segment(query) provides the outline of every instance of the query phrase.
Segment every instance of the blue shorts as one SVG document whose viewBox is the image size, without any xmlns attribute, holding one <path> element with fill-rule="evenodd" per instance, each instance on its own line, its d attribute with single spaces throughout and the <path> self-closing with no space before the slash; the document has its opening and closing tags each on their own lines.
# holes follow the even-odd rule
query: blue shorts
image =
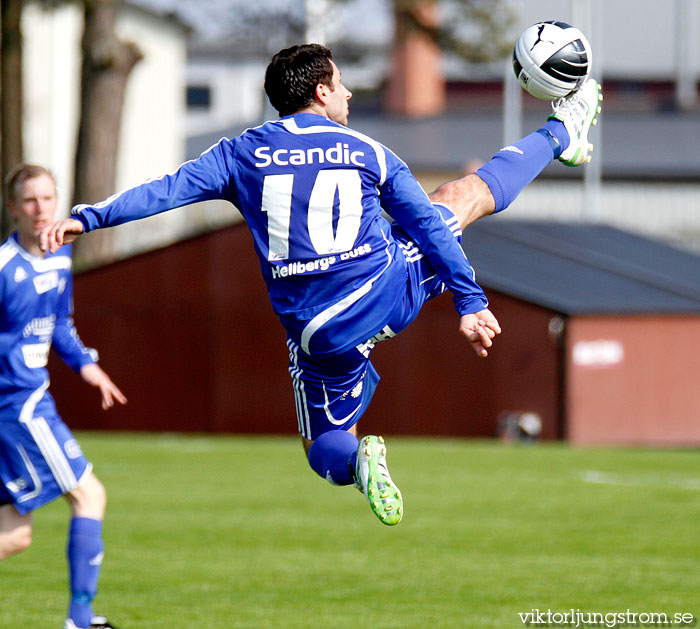
<svg viewBox="0 0 700 629">
<path fill-rule="evenodd" d="M 57 414 L 53 399 L 44 386 L 33 393 L 22 407 L 3 407 L 0 413 L 0 504 L 7 503 L 13 504 L 21 515 L 28 513 L 75 489 L 92 468 L 69 429 Z"/>
<path fill-rule="evenodd" d="M 406 328 L 416 317 L 425 303 L 444 292 L 446 287 L 416 245 L 397 223 L 392 223 L 392 234 L 404 254 L 407 271 L 406 285 L 402 287 L 403 297 L 390 315 L 386 326 L 377 334 L 358 346 L 340 354 L 323 358 L 313 357 L 305 353 L 292 340 L 287 340 L 290 356 L 289 369 L 293 385 L 299 431 L 302 436 L 311 440 L 330 430 L 348 430 L 358 421 L 368 406 L 380 378 L 369 359 L 372 348 L 379 342 L 391 338 Z M 438 204 L 434 204 L 457 239 L 461 242 L 462 233 L 457 219 L 447 207 Z"/>
</svg>

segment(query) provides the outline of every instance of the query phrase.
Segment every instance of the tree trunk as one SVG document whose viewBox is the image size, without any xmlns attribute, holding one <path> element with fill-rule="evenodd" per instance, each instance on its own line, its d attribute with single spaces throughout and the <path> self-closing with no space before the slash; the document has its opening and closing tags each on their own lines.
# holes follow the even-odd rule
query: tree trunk
<svg viewBox="0 0 700 629">
<path fill-rule="evenodd" d="M 395 26 L 392 67 L 385 95 L 386 108 L 391 114 L 412 117 L 423 117 L 443 114 L 446 102 L 446 89 L 444 76 L 442 70 L 442 54 L 431 32 L 437 25 L 437 8 L 435 0 L 424 0 L 407 2 L 402 0 L 394 0 Z"/>
<path fill-rule="evenodd" d="M 22 108 L 22 52 L 21 19 L 23 0 L 1 0 L 0 13 L 0 127 L 0 174 L 2 178 L 2 202 L 0 216 L 0 236 L 3 240 L 12 230 L 13 221 L 9 213 L 4 183 L 9 172 L 13 167 L 23 161 Z"/>
<path fill-rule="evenodd" d="M 84 29 L 82 45 L 81 113 L 76 153 L 73 203 L 94 203 L 106 198 L 115 192 L 119 134 L 127 81 L 131 71 L 143 55 L 135 44 L 122 42 L 117 37 L 115 30 L 119 0 L 84 0 Z M 98 260 L 106 261 L 114 255 L 109 231 L 100 231 L 78 241 L 76 257 L 84 263 L 93 263 Z"/>
</svg>

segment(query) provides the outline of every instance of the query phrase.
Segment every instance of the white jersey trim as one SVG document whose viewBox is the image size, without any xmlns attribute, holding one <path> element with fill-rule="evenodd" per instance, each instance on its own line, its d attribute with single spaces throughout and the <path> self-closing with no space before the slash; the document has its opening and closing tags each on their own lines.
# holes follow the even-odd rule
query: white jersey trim
<svg viewBox="0 0 700 629">
<path fill-rule="evenodd" d="M 376 155 L 380 171 L 380 181 L 378 185 L 383 185 L 386 179 L 387 174 L 386 157 L 385 149 L 380 143 L 361 133 L 344 127 L 317 125 L 305 128 L 299 127 L 293 118 L 288 118 L 280 121 L 289 132 L 299 135 L 305 134 L 324 133 L 338 133 L 350 135 L 362 141 L 371 146 Z"/>
<path fill-rule="evenodd" d="M 13 246 L 14 242 L 12 239 L 4 243 L 0 248 L 0 270 L 2 270 L 6 265 L 18 253 L 17 249 Z"/>
<path fill-rule="evenodd" d="M 383 269 L 373 277 L 368 280 L 360 287 L 345 297 L 328 308 L 322 311 L 312 319 L 304 328 L 301 335 L 301 347 L 307 354 L 311 354 L 309 346 L 312 335 L 323 325 L 358 301 L 372 289 L 373 285 L 384 273 L 389 267 L 393 259 L 389 247 L 389 242 L 384 233 L 382 232 L 387 244 L 386 252 L 387 256 L 387 263 Z"/>
<path fill-rule="evenodd" d="M 23 461 L 26 469 L 33 483 L 34 487 L 33 491 L 23 495 L 17 499 L 18 503 L 26 502 L 35 498 L 40 495 L 43 489 L 43 484 L 40 477 L 37 472 L 36 469 L 26 451 L 22 445 L 18 445 L 18 450 Z"/>
<path fill-rule="evenodd" d="M 36 273 L 41 273 L 54 270 L 70 270 L 72 267 L 72 259 L 66 255 L 56 255 L 45 258 L 33 255 L 28 252 L 12 238 L 3 247 L 7 246 L 12 253 L 11 255 L 4 251 L 0 251 L 0 269 L 16 255 L 20 256 L 30 264 Z M 4 259 L 7 254 L 7 260 Z"/>
<path fill-rule="evenodd" d="M 64 494 L 74 489 L 78 485 L 78 481 L 62 448 L 44 418 L 38 417 L 32 419 L 26 424 L 32 436 L 37 444 L 49 467 L 62 493 Z"/>
<path fill-rule="evenodd" d="M 43 396 L 49 385 L 48 377 L 41 386 L 32 392 L 23 405 L 19 417 L 19 422 L 27 424 L 34 416 L 34 412 L 37 405 Z"/>
<path fill-rule="evenodd" d="M 297 413 L 298 425 L 298 430 L 303 437 L 310 439 L 311 435 L 310 418 L 308 410 L 306 394 L 303 380 L 301 378 L 303 371 L 298 365 L 298 346 L 289 339 L 287 343 L 290 353 L 290 367 L 289 369 L 293 384 L 295 403 Z"/>
</svg>

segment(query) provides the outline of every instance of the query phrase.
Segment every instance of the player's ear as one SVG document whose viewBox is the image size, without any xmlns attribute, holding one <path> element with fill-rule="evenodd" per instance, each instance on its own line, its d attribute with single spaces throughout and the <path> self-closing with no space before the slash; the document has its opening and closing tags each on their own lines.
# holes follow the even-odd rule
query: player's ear
<svg viewBox="0 0 700 629">
<path fill-rule="evenodd" d="M 316 87 L 315 92 L 315 96 L 318 101 L 322 104 L 326 104 L 329 95 L 330 89 L 328 86 L 322 83 L 318 83 Z"/>
</svg>

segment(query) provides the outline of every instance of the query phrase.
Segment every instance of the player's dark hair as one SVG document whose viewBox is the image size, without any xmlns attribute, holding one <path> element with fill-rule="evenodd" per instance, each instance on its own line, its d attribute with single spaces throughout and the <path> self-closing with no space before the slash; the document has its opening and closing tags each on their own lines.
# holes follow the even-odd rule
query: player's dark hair
<svg viewBox="0 0 700 629">
<path fill-rule="evenodd" d="M 56 181 L 54 175 L 49 170 L 42 166 L 34 164 L 27 164 L 23 163 L 14 167 L 8 174 L 6 178 L 7 196 L 8 200 L 15 201 L 17 197 L 16 194 L 17 188 L 26 181 L 43 175 L 47 175 L 51 178 L 55 185 Z"/>
<path fill-rule="evenodd" d="M 333 69 L 331 62 L 332 54 L 330 50 L 320 44 L 307 44 L 293 46 L 282 50 L 274 56 L 266 69 L 264 87 L 267 95 L 272 106 L 278 111 L 280 116 L 284 116 L 293 114 L 313 103 L 316 88 L 318 84 L 324 84 L 333 89 L 332 83 Z"/>
</svg>

